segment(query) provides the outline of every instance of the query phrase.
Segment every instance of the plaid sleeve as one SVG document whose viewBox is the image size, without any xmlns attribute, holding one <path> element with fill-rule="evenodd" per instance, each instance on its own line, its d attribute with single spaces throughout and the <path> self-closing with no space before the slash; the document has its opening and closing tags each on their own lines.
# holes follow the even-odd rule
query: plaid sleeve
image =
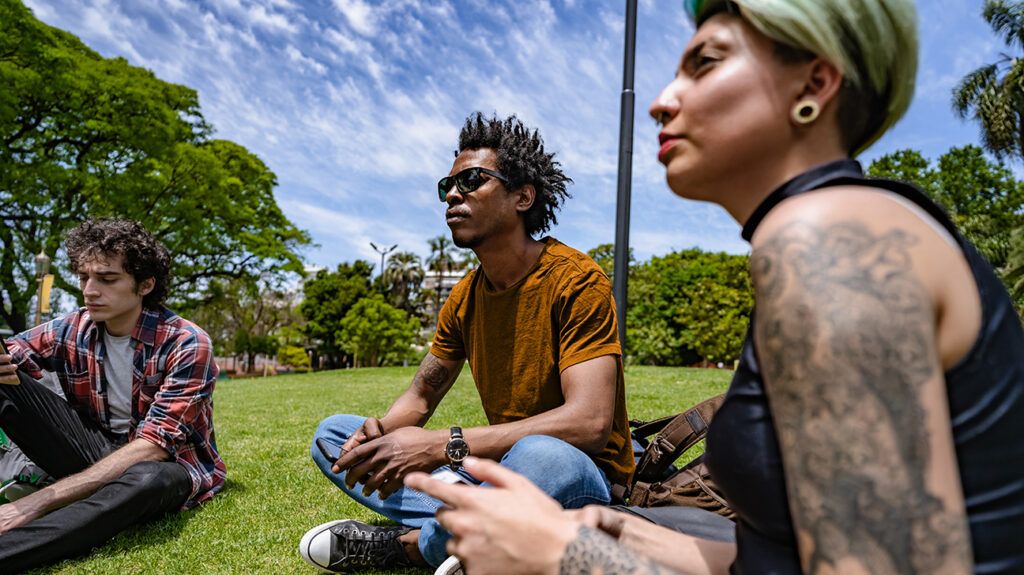
<svg viewBox="0 0 1024 575">
<path fill-rule="evenodd" d="M 37 380 L 43 378 L 42 367 L 50 365 L 50 358 L 54 357 L 58 333 L 63 329 L 64 318 L 58 318 L 16 335 L 5 341 L 14 363 L 24 370 L 31 376 Z"/>
<path fill-rule="evenodd" d="M 147 440 L 161 447 L 174 457 L 196 431 L 208 425 L 212 410 L 212 394 L 217 374 L 211 340 L 204 332 L 188 331 L 168 353 L 166 375 L 144 418 L 137 427 L 136 436 Z"/>
</svg>

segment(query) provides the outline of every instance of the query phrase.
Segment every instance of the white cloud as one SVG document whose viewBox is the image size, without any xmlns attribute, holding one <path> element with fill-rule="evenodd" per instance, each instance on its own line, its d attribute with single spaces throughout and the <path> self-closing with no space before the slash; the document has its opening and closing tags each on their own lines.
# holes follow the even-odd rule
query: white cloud
<svg viewBox="0 0 1024 575">
<path fill-rule="evenodd" d="M 414 0 L 337 0 L 325 4 L 286 0 L 162 0 L 154 4 L 124 0 L 26 0 L 40 19 L 78 35 L 102 55 L 127 57 L 132 64 L 149 67 L 161 78 L 197 89 L 205 118 L 217 129 L 216 136 L 238 142 L 260 156 L 278 176 L 277 198 L 288 216 L 322 246 L 310 252 L 312 262 L 328 266 L 357 257 L 377 261 L 367 242 L 401 243 L 401 249 L 426 253 L 426 239 L 447 231 L 434 189 L 437 178 L 448 172 L 461 123 L 473 111 L 513 113 L 541 133 L 576 184 L 553 234 L 583 250 L 613 239 L 623 38 L 622 5 L 574 0 L 475 0 L 418 2 Z M 663 168 L 655 161 L 657 129 L 645 118 L 647 105 L 671 76 L 691 29 L 679 4 L 642 0 L 638 23 L 633 167 L 632 244 L 640 258 L 693 246 L 737 252 L 745 250 L 736 225 L 719 209 L 674 198 L 665 187 Z M 937 0 L 920 4 L 923 47 L 919 95 L 907 118 L 876 150 L 919 145 L 929 150 L 972 141 L 973 126 L 952 119 L 947 101 L 950 86 L 1000 48 L 979 18 L 974 0 Z"/>
<path fill-rule="evenodd" d="M 305 55 L 297 48 L 293 45 L 288 45 L 285 50 L 287 56 L 290 61 L 296 64 L 303 69 L 312 72 L 317 75 L 322 76 L 327 72 L 326 66 L 312 58 Z"/>
<path fill-rule="evenodd" d="M 372 9 L 367 3 L 362 0 L 334 0 L 334 5 L 345 17 L 351 27 L 357 32 L 366 36 L 370 36 L 376 33 L 377 24 Z"/>
</svg>

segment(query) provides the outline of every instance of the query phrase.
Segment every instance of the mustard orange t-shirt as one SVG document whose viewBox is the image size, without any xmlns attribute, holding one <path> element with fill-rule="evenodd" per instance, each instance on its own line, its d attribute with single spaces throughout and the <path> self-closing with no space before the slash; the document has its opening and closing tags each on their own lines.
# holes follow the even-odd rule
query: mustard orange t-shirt
<svg viewBox="0 0 1024 575">
<path fill-rule="evenodd" d="M 551 238 L 545 238 L 542 255 L 524 278 L 505 290 L 495 291 L 479 268 L 471 272 L 455 286 L 440 313 L 431 353 L 442 359 L 456 361 L 467 359 L 489 423 L 497 424 L 520 420 L 545 412 L 564 404 L 559 373 L 570 366 L 605 355 L 618 356 L 613 426 L 607 446 L 593 459 L 613 484 L 626 484 L 635 467 L 626 411 L 623 375 L 614 304 L 609 280 L 599 266 L 586 255 Z"/>
</svg>

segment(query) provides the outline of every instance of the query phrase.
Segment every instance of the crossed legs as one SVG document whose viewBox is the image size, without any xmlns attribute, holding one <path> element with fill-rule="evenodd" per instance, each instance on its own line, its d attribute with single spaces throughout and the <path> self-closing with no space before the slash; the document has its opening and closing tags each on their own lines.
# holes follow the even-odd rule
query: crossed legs
<svg viewBox="0 0 1024 575">
<path fill-rule="evenodd" d="M 569 444 L 553 437 L 535 435 L 522 438 L 505 454 L 500 464 L 527 477 L 565 508 L 578 508 L 590 504 L 609 504 L 611 496 L 609 483 L 604 474 L 586 454 Z M 398 523 L 419 530 L 409 535 L 417 537 L 417 547 L 424 560 L 433 567 L 439 565 L 446 557 L 445 545 L 451 536 L 442 529 L 434 518 L 436 511 L 443 505 L 440 501 L 416 491 L 402 487 L 383 501 L 377 494 L 363 495 L 361 485 L 349 490 L 345 483 L 345 473 L 334 474 L 331 470 L 332 461 L 328 461 L 316 446 L 316 439 L 322 439 L 329 444 L 339 448 L 361 425 L 366 418 L 353 415 L 335 415 L 324 420 L 317 429 L 311 449 L 312 458 L 327 478 L 352 498 L 366 507 Z M 462 474 L 473 483 L 480 483 L 467 474 Z"/>
</svg>

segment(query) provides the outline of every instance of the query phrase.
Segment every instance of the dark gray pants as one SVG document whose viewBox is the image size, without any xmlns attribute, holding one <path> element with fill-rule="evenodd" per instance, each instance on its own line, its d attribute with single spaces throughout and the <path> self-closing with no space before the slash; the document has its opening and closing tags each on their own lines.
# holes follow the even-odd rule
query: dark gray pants
<svg viewBox="0 0 1024 575">
<path fill-rule="evenodd" d="M 107 541 L 128 527 L 178 509 L 191 493 L 192 481 L 185 468 L 174 462 L 143 462 L 130 467 L 126 472 L 88 497 L 57 510 L 28 524 L 0 535 L 0 573 L 17 573 L 85 553 Z M 108 435 L 89 419 L 75 412 L 67 402 L 37 382 L 24 382 L 17 386 L 0 385 L 0 426 L 34 463 L 58 479 L 80 472 L 119 447 L 124 439 Z"/>
</svg>

